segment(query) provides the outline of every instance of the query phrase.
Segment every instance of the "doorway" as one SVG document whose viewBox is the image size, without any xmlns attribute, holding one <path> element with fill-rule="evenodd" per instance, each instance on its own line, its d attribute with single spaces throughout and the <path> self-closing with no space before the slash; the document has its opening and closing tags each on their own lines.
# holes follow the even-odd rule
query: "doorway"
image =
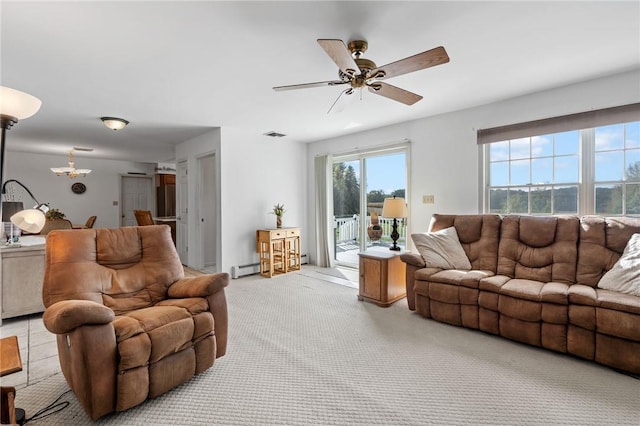
<svg viewBox="0 0 640 426">
<path fill-rule="evenodd" d="M 199 202 L 198 208 L 199 222 L 200 250 L 201 265 L 205 268 L 215 268 L 216 264 L 216 226 L 217 220 L 216 185 L 216 158 L 214 153 L 198 158 L 199 180 L 198 184 L 199 188 L 198 192 Z"/>
<path fill-rule="evenodd" d="M 152 208 L 153 204 L 153 181 L 151 176 L 121 176 L 121 226 L 136 226 L 137 222 L 134 214 L 134 210 L 149 210 L 153 212 Z"/>
<path fill-rule="evenodd" d="M 177 189 L 176 193 L 177 203 L 176 209 L 177 213 L 176 218 L 176 246 L 181 262 L 186 265 L 188 264 L 188 190 L 187 161 L 185 160 L 177 163 L 176 172 L 176 181 Z"/>
<path fill-rule="evenodd" d="M 381 216 L 384 199 L 390 197 L 407 198 L 408 150 L 406 146 L 334 157 L 333 167 L 334 245 L 335 261 L 338 265 L 358 268 L 358 252 L 374 248 L 388 248 L 392 245 L 391 234 L 392 220 Z M 406 219 L 400 219 L 398 245 L 404 248 L 406 244 Z M 368 232 L 372 218 L 377 221 L 382 232 Z"/>
</svg>

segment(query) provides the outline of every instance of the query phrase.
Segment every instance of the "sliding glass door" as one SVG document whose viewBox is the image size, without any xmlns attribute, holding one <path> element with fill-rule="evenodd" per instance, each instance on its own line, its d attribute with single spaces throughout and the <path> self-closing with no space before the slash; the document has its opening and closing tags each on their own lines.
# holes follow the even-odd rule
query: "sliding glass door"
<svg viewBox="0 0 640 426">
<path fill-rule="evenodd" d="M 407 183 L 407 146 L 395 148 L 334 157 L 333 170 L 334 240 L 335 260 L 338 265 L 358 267 L 358 252 L 373 248 L 388 249 L 392 243 L 390 236 L 393 219 L 384 218 L 381 216 L 384 199 L 393 196 L 405 198 Z M 406 219 L 399 219 L 400 246 L 406 247 Z"/>
</svg>

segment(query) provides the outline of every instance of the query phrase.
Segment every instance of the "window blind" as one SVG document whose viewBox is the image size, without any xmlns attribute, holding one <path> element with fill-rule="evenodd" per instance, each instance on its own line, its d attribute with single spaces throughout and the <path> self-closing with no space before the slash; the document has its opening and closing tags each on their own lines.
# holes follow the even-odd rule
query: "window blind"
<svg viewBox="0 0 640 426">
<path fill-rule="evenodd" d="M 563 132 L 627 122 L 640 121 L 640 102 L 627 105 L 584 112 L 568 115 L 497 127 L 485 129 L 478 129 L 477 134 L 477 143 L 482 144 L 522 138 Z"/>
</svg>

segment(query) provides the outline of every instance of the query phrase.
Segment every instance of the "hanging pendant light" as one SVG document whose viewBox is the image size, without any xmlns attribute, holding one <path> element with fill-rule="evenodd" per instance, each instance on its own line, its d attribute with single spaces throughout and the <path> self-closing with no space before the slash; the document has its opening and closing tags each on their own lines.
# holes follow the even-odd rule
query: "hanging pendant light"
<svg viewBox="0 0 640 426">
<path fill-rule="evenodd" d="M 92 169 L 76 169 L 74 163 L 73 153 L 73 149 L 69 151 L 69 155 L 70 161 L 69 159 L 68 167 L 63 167 L 53 168 L 49 169 L 58 176 L 66 175 L 70 178 L 74 178 L 78 176 L 85 176 L 90 173 L 91 173 Z"/>
</svg>

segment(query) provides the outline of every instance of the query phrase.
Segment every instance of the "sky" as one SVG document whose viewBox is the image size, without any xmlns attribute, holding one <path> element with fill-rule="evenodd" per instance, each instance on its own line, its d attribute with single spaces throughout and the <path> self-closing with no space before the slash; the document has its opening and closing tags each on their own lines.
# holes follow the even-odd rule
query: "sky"
<svg viewBox="0 0 640 426">
<path fill-rule="evenodd" d="M 387 195 L 397 189 L 405 189 L 406 183 L 406 158 L 405 153 L 394 153 L 365 158 L 367 171 L 366 188 L 367 192 L 374 190 L 383 190 Z M 358 177 L 358 181 L 361 182 L 360 173 L 359 160 L 346 162 L 353 166 Z"/>
</svg>

